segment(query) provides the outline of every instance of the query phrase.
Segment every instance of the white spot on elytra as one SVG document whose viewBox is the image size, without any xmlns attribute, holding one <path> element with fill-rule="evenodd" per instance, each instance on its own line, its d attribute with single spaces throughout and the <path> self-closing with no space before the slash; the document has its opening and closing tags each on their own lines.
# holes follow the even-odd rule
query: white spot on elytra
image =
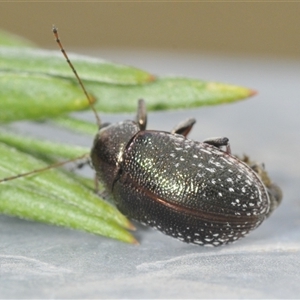
<svg viewBox="0 0 300 300">
<path fill-rule="evenodd" d="M 227 164 L 232 165 L 232 163 L 223 157 L 220 158 L 227 163 Z"/>
<path fill-rule="evenodd" d="M 200 245 L 203 245 L 203 242 L 199 240 L 194 240 L 193 242 Z"/>
<path fill-rule="evenodd" d="M 200 148 L 200 151 L 204 152 L 210 155 L 213 154 L 211 152 L 206 150 L 202 148 Z"/>
</svg>

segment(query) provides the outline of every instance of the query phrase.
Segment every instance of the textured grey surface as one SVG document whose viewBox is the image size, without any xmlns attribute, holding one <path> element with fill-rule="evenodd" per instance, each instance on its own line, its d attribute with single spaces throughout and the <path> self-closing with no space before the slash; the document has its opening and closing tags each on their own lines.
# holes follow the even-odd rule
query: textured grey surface
<svg viewBox="0 0 300 300">
<path fill-rule="evenodd" d="M 76 231 L 21 220 L 0 215 L 0 298 L 185 298 L 298 298 L 300 294 L 300 213 L 299 188 L 300 170 L 299 166 L 300 140 L 299 136 L 300 62 L 265 59 L 201 56 L 194 55 L 161 53 L 102 51 L 102 55 L 161 74 L 169 73 L 214 80 L 252 87 L 259 91 L 259 96 L 236 104 L 174 112 L 149 113 L 149 128 L 168 130 L 181 120 L 189 116 L 195 117 L 198 121 L 189 137 L 200 140 L 213 136 L 229 136 L 233 152 L 240 154 L 247 153 L 254 159 L 264 162 L 273 180 L 282 187 L 284 194 L 283 202 L 276 212 L 255 231 L 235 244 L 218 248 L 208 248 L 181 243 L 154 230 L 137 225 L 138 229 L 135 234 L 141 246 L 134 246 Z M 85 137 L 58 130 L 47 125 L 20 123 L 15 126 L 38 137 L 49 136 L 54 140 L 67 140 L 75 144 L 88 145 L 92 142 Z M 120 120 L 130 116 L 103 115 L 104 120 Z M 92 119 L 92 114 L 86 112 L 83 117 Z"/>
</svg>

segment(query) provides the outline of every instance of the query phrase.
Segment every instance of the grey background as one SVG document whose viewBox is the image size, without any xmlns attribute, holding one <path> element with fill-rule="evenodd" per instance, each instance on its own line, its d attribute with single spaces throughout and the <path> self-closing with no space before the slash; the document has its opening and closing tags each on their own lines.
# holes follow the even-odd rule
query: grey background
<svg viewBox="0 0 300 300">
<path fill-rule="evenodd" d="M 284 194 L 283 203 L 265 223 L 246 238 L 232 245 L 218 248 L 207 248 L 184 244 L 151 229 L 137 225 L 138 229 L 135 234 L 140 243 L 138 247 L 76 231 L 21 220 L 0 215 L 0 298 L 182 298 L 300 298 L 300 246 L 299 155 L 300 146 L 299 131 L 299 96 L 300 60 L 285 53 L 276 57 L 267 52 L 256 57 L 247 53 L 228 52 L 209 54 L 195 48 L 172 52 L 170 48 L 160 49 L 148 48 L 135 50 L 112 45 L 102 48 L 84 49 L 80 51 L 136 66 L 157 74 L 174 74 L 247 86 L 258 90 L 259 94 L 253 98 L 235 104 L 173 112 L 149 113 L 149 128 L 168 130 L 179 121 L 191 115 L 198 120 L 190 136 L 194 139 L 201 140 L 211 136 L 228 136 L 234 153 L 245 153 L 258 160 L 264 162 L 273 180 L 282 187 Z M 68 141 L 75 144 L 91 145 L 91 138 L 60 130 L 49 125 L 39 125 L 23 122 L 12 125 L 22 131 L 38 137 L 49 136 L 54 140 Z M 117 121 L 132 115 L 102 115 L 104 120 Z M 72 14 L 71 10 L 62 12 L 60 4 L 53 4 L 53 11 L 59 9 L 58 15 Z M 294 35 L 286 47 L 297 48 L 298 35 Z M 84 118 L 93 120 L 92 113 L 79 114 Z M 254 36 L 259 35 L 255 28 L 247 27 Z M 81 24 L 88 20 L 88 16 L 84 14 Z M 229 34 L 235 35 L 235 26 Z M 211 23 L 218 22 L 216 17 Z M 192 36 L 199 34 L 193 31 Z M 32 15 L 32 20 L 38 16 Z"/>
</svg>

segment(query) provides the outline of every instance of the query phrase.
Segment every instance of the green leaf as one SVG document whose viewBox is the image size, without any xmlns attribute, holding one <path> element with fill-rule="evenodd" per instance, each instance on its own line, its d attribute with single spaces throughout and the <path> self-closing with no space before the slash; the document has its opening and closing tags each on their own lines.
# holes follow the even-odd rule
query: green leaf
<svg viewBox="0 0 300 300">
<path fill-rule="evenodd" d="M 9 122 L 18 120 L 50 118 L 67 112 L 84 109 L 88 107 L 88 102 L 75 78 L 73 73 L 59 51 L 54 52 L 32 49 L 27 49 L 0 47 L 0 123 Z M 101 82 L 132 85 L 150 81 L 154 79 L 152 75 L 138 69 L 111 63 L 102 60 L 89 58 L 81 56 L 73 56 L 72 60 L 82 79 L 91 82 Z"/>
<path fill-rule="evenodd" d="M 73 159 L 81 156 L 86 153 L 90 153 L 90 148 L 58 143 L 26 137 L 13 133 L 0 131 L 0 142 L 13 147 L 20 151 L 24 152 L 42 160 L 50 164 L 56 163 L 58 159 Z M 61 168 L 60 171 L 64 171 L 67 175 L 77 180 L 81 184 L 88 188 L 89 190 L 94 191 L 95 189 L 95 181 L 78 175 L 72 172 L 68 172 Z M 104 187 L 102 183 L 98 181 L 98 188 L 100 192 L 104 191 Z"/>
<path fill-rule="evenodd" d="M 72 60 L 80 76 L 84 81 L 87 90 L 97 98 L 97 107 L 100 111 L 113 112 L 136 111 L 136 103 L 139 98 L 145 98 L 149 110 L 153 110 L 187 108 L 231 102 L 243 99 L 253 95 L 253 90 L 232 85 L 185 78 L 156 78 L 152 75 L 143 71 L 81 56 L 73 56 Z M 24 119 L 37 119 L 56 116 L 69 111 L 82 109 L 87 107 L 87 102 L 68 65 L 58 51 L 53 52 L 40 50 L 11 48 L 0 48 L 0 122 L 6 122 Z"/>
<path fill-rule="evenodd" d="M 90 149 L 89 148 L 52 142 L 48 141 L 31 138 L 27 136 L 26 137 L 12 133 L 0 131 L 0 142 L 1 142 L 14 147 L 21 151 L 37 156 L 43 159 L 52 160 L 53 158 L 58 159 L 70 159 L 81 156 L 85 153 L 89 153 Z"/>
<path fill-rule="evenodd" d="M 7 46 L 12 47 L 10 46 L 17 47 L 33 47 L 36 45 L 30 41 L 26 39 L 16 35 L 10 33 L 2 30 L 0 30 L 0 45 L 3 46 Z"/>
<path fill-rule="evenodd" d="M 0 72 L 0 122 L 8 122 L 27 119 L 39 119 L 57 116 L 63 113 L 77 110 L 81 110 L 88 107 L 88 103 L 86 98 L 82 92 L 79 86 L 71 81 L 65 79 L 53 77 L 45 75 L 33 74 L 22 74 L 18 73 Z"/>
<path fill-rule="evenodd" d="M 32 220 L 45 222 L 51 224 L 73 228 L 118 239 L 130 243 L 136 243 L 135 239 L 123 227 L 128 228 L 132 228 L 128 220 L 113 207 L 105 202 L 100 200 L 90 190 L 82 185 L 75 179 L 57 170 L 52 169 L 44 172 L 10 181 L 2 182 L 0 192 L 0 213 L 6 214 Z M 0 179 L 30 170 L 40 168 L 45 166 L 45 164 L 32 157 L 4 144 L 0 143 L 1 166 L 0 167 Z"/>
<path fill-rule="evenodd" d="M 0 70 L 8 72 L 27 73 L 33 74 L 35 73 L 61 77 L 68 78 L 74 80 L 75 77 L 71 69 L 63 57 L 60 51 L 51 51 L 36 49 L 25 49 L 0 47 Z M 135 68 L 113 63 L 100 59 L 68 53 L 68 54 L 78 73 L 83 81 L 90 81 L 115 84 L 122 84 L 131 85 L 140 84 L 154 80 L 154 76 L 144 71 Z"/>
<path fill-rule="evenodd" d="M 81 120 L 68 116 L 61 116 L 63 117 L 58 117 L 52 120 L 56 124 L 69 129 L 79 132 L 89 134 L 93 136 L 96 134 L 98 129 L 96 123 L 92 123 Z"/>
<path fill-rule="evenodd" d="M 92 82 L 87 82 L 85 87 L 97 97 L 96 108 L 105 112 L 128 112 L 135 111 L 137 106 L 137 99 L 141 98 L 145 99 L 148 110 L 155 110 L 174 109 L 198 107 L 205 105 L 214 105 L 224 103 L 228 103 L 240 100 L 246 98 L 255 94 L 255 92 L 247 88 L 226 84 L 211 82 L 207 82 L 199 80 L 184 78 L 164 77 L 166 78 L 159 78 L 151 83 L 133 86 L 122 86 L 103 84 L 96 84 Z"/>
</svg>

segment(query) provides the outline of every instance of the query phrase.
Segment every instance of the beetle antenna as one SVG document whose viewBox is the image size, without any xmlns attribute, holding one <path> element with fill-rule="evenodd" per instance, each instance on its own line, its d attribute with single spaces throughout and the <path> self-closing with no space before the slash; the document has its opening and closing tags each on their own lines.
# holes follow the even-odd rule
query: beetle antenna
<svg viewBox="0 0 300 300">
<path fill-rule="evenodd" d="M 55 39 L 58 45 L 66 60 L 76 77 L 85 95 L 86 96 L 90 106 L 92 109 L 95 116 L 98 127 L 100 128 L 101 124 L 101 121 L 99 115 L 98 115 L 92 100 L 90 96 L 87 92 L 84 86 L 82 81 L 79 76 L 75 68 L 69 58 L 60 40 L 58 33 L 58 29 L 53 25 L 53 26 L 52 30 L 55 37 Z"/>
<path fill-rule="evenodd" d="M 51 169 L 59 167 L 71 162 L 82 159 L 89 158 L 89 153 L 85 153 L 85 154 L 80 156 L 66 161 L 58 162 L 43 168 L 37 169 L 24 173 L 0 179 L 0 183 L 3 182 L 8 181 L 22 177 L 24 177 L 35 174 L 41 172 Z"/>
</svg>

